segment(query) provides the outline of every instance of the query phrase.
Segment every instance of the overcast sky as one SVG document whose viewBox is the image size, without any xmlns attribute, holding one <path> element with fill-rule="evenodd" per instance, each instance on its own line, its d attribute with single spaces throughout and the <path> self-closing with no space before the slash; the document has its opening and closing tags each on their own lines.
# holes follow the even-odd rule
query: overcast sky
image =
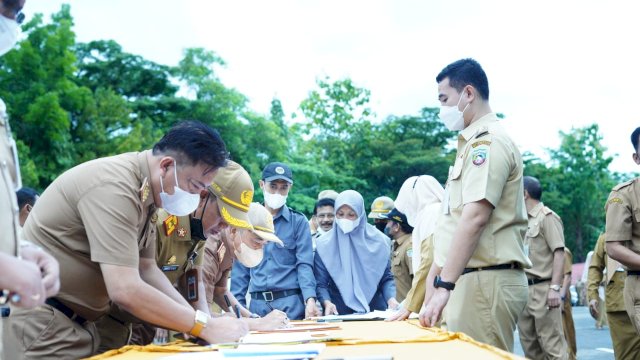
<svg viewBox="0 0 640 360">
<path fill-rule="evenodd" d="M 544 148 L 559 146 L 558 131 L 599 123 L 604 144 L 615 159 L 611 167 L 614 171 L 629 172 L 640 170 L 631 158 L 630 134 L 640 123 L 635 95 L 640 78 L 637 19 L 640 7 L 632 1 L 472 1 L 391 0 L 387 1 L 321 0 L 182 1 L 154 0 L 28 0 L 25 9 L 27 16 L 36 12 L 48 14 L 59 10 L 62 3 L 70 3 L 78 42 L 113 38 L 127 51 L 166 65 L 176 65 L 185 47 L 203 47 L 219 54 L 228 64 L 218 72 L 225 85 L 235 88 L 250 99 L 249 108 L 267 114 L 273 96 L 280 98 L 287 114 L 297 111 L 299 104 L 315 86 L 315 79 L 328 76 L 335 80 L 348 76 L 358 85 L 372 91 L 372 108 L 381 120 L 389 115 L 416 115 L 421 107 L 438 107 L 435 76 L 447 64 L 464 57 L 472 57 L 479 61 L 488 75 L 492 110 L 505 114 L 504 123 L 521 149 L 545 158 Z"/>
</svg>

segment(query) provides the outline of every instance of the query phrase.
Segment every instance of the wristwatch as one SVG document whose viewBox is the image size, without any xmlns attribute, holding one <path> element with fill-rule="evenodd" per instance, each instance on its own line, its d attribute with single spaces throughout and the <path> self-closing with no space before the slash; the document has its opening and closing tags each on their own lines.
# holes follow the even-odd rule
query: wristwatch
<svg viewBox="0 0 640 360">
<path fill-rule="evenodd" d="M 454 290 L 455 286 L 455 283 L 448 282 L 442 281 L 441 277 L 438 275 L 437 275 L 434 280 L 434 284 L 433 284 L 435 288 L 443 288 L 450 291 Z"/>
<path fill-rule="evenodd" d="M 192 328 L 189 332 L 189 334 L 195 337 L 199 337 L 200 334 L 202 330 L 206 327 L 209 316 L 205 313 L 199 310 L 196 310 L 195 317 L 195 322 Z"/>
<path fill-rule="evenodd" d="M 560 291 L 561 287 L 561 285 L 553 284 L 549 286 L 550 289 L 555 291 L 558 292 Z"/>
</svg>

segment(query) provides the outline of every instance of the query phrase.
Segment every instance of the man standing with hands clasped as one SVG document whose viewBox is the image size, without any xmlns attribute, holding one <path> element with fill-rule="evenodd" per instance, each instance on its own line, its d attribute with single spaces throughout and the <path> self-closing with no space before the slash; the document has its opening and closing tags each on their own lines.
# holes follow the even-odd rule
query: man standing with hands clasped
<svg viewBox="0 0 640 360">
<path fill-rule="evenodd" d="M 529 225 L 525 238 L 525 249 L 533 265 L 531 269 L 526 270 L 529 287 L 529 295 L 527 305 L 518 320 L 518 328 L 523 349 L 527 358 L 536 359 L 565 359 L 567 355 L 567 347 L 563 332 L 560 291 L 563 283 L 564 257 L 564 241 L 562 221 L 559 216 L 541 202 L 542 190 L 540 183 L 536 178 L 525 176 L 524 181 L 524 198 L 528 213 Z"/>
<path fill-rule="evenodd" d="M 504 130 L 489 105 L 489 89 L 486 74 L 475 60 L 463 59 L 446 66 L 436 78 L 441 107 L 439 116 L 449 130 L 459 131 L 456 160 L 450 171 L 442 204 L 442 211 L 435 234 L 434 262 L 428 276 L 424 310 L 419 314 L 422 326 L 434 326 L 441 317 L 443 309 L 447 309 L 444 315 L 449 330 L 468 334 L 475 339 L 508 351 L 513 351 L 513 338 L 517 320 L 527 302 L 527 281 L 523 268 L 529 268 L 531 264 L 524 252 L 523 238 L 527 228 L 527 218 L 523 195 L 523 166 L 521 156 L 516 146 Z"/>
</svg>

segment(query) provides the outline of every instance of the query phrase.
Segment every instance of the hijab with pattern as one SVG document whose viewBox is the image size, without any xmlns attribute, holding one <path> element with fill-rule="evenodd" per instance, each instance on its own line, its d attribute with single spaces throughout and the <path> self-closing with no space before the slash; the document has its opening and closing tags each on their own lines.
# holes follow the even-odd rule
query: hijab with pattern
<svg viewBox="0 0 640 360">
<path fill-rule="evenodd" d="M 412 234 L 412 246 L 414 254 L 420 254 L 420 247 L 423 240 L 427 239 L 430 235 L 434 233 L 436 226 L 436 221 L 441 212 L 440 209 L 444 194 L 444 188 L 436 179 L 431 176 L 425 175 L 409 177 L 403 184 L 394 203 L 398 210 L 406 215 L 409 225 L 413 226 L 414 230 Z M 421 261 L 420 256 L 412 256 L 412 263 L 413 269 L 418 269 Z"/>
<path fill-rule="evenodd" d="M 346 306 L 358 313 L 365 313 L 370 311 L 369 304 L 376 292 L 389 260 L 390 250 L 387 237 L 368 223 L 363 198 L 359 193 L 353 190 L 346 190 L 338 195 L 335 201 L 335 213 L 344 205 L 351 207 L 357 214 L 356 227 L 346 235 L 338 226 L 334 225 L 332 229 L 317 239 L 317 254 L 325 265 L 332 279 L 336 285 Z"/>
</svg>

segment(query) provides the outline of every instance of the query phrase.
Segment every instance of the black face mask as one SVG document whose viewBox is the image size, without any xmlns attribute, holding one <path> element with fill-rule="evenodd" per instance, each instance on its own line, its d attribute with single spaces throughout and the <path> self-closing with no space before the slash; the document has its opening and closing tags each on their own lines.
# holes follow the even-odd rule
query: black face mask
<svg viewBox="0 0 640 360">
<path fill-rule="evenodd" d="M 375 223 L 375 227 L 380 231 L 384 233 L 384 230 L 386 226 L 386 222 L 384 221 L 379 221 Z"/>
<path fill-rule="evenodd" d="M 192 240 L 198 241 L 207 240 L 203 229 L 202 218 L 206 209 L 209 200 L 209 196 L 208 194 L 203 207 L 201 216 L 199 219 L 195 218 L 196 211 L 190 218 L 190 224 L 191 234 Z"/>
</svg>

